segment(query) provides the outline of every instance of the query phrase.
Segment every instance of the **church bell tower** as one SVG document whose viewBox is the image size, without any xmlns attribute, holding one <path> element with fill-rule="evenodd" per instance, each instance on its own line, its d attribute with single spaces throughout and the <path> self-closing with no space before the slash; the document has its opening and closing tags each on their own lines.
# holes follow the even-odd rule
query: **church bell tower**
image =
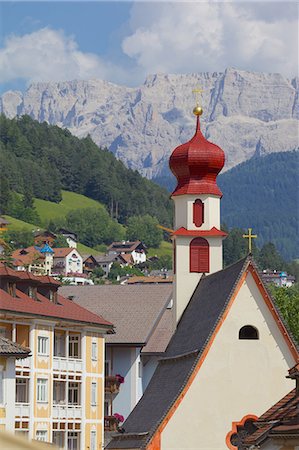
<svg viewBox="0 0 299 450">
<path fill-rule="evenodd" d="M 224 165 L 225 159 L 224 153 L 221 148 L 205 139 L 200 129 L 200 117 L 203 108 L 196 106 L 193 111 L 196 117 L 196 131 L 191 140 L 174 149 L 169 161 L 170 168 L 177 180 L 177 185 L 172 195 L 175 207 L 175 214 L 173 240 L 174 252 L 174 297 L 176 308 L 176 317 L 178 322 L 192 295 L 202 275 L 212 273 L 222 269 L 222 242 L 227 234 L 220 230 L 220 201 L 222 194 L 217 184 L 216 179 Z"/>
</svg>

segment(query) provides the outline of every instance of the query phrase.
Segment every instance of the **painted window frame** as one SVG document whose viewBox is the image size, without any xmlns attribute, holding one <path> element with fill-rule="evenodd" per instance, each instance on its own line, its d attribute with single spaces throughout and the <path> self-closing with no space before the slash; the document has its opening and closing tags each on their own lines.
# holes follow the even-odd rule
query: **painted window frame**
<svg viewBox="0 0 299 450">
<path fill-rule="evenodd" d="M 91 406 L 97 406 L 97 383 L 96 381 L 92 381 L 91 384 Z"/>
<path fill-rule="evenodd" d="M 36 430 L 35 438 L 37 441 L 46 442 L 47 442 L 48 435 L 48 431 L 46 430 Z M 43 436 L 45 438 L 40 438 Z"/>
<path fill-rule="evenodd" d="M 36 395 L 37 403 L 48 403 L 48 378 L 37 378 L 36 389 Z"/>
<path fill-rule="evenodd" d="M 80 359 L 81 357 L 81 336 L 77 334 L 71 334 L 70 332 L 68 340 L 68 357 L 71 358 L 76 359 Z M 77 351 L 78 349 L 77 356 L 75 353 L 76 343 L 77 345 Z M 72 350 L 72 351 L 69 350 L 73 349 Z"/>
<path fill-rule="evenodd" d="M 38 355 L 41 356 L 49 356 L 49 338 L 48 336 L 40 335 L 38 337 L 38 341 L 37 345 L 38 349 Z"/>
<path fill-rule="evenodd" d="M 91 345 L 91 357 L 92 361 L 97 361 L 98 359 L 98 344 L 96 339 L 93 339 Z"/>
<path fill-rule="evenodd" d="M 96 430 L 91 430 L 90 433 L 90 450 L 96 450 L 97 444 L 97 439 Z"/>
</svg>

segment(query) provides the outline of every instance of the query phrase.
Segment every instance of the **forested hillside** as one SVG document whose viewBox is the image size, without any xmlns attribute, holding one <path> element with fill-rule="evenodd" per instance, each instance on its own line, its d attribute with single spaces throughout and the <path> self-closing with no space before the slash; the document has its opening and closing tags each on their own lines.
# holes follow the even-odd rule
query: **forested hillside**
<svg viewBox="0 0 299 450">
<path fill-rule="evenodd" d="M 24 116 L 12 120 L 0 115 L 0 162 L 2 174 L 1 196 L 4 201 L 6 191 L 11 190 L 25 194 L 29 189 L 34 197 L 57 202 L 61 201 L 61 189 L 83 194 L 105 204 L 111 216 L 123 224 L 130 216 L 150 214 L 157 217 L 158 221 L 166 225 L 172 225 L 172 208 L 167 191 L 141 176 L 138 172 L 128 169 L 107 150 L 98 148 L 90 138 L 79 139 L 73 136 L 68 130 L 35 121 L 28 116 Z"/>
<path fill-rule="evenodd" d="M 299 152 L 289 152 L 273 153 L 263 157 L 253 158 L 220 175 L 218 179 L 218 183 L 223 193 L 223 197 L 221 202 L 222 220 L 229 228 L 245 228 L 252 227 L 258 235 L 257 245 L 261 248 L 263 244 L 270 241 L 274 243 L 276 247 L 286 260 L 291 260 L 299 257 L 298 226 L 298 217 L 299 213 L 298 194 Z M 156 178 L 155 181 L 170 191 L 174 189 L 177 180 L 172 176 L 164 178 Z"/>
</svg>

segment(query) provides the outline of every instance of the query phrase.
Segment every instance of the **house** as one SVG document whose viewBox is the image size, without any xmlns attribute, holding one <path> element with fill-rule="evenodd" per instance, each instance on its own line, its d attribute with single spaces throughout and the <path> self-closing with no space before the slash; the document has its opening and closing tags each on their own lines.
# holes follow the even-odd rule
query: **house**
<svg viewBox="0 0 299 450">
<path fill-rule="evenodd" d="M 104 335 L 113 331 L 113 326 L 101 316 L 88 311 L 72 301 L 61 296 L 57 291 L 60 283 L 48 276 L 36 276 L 29 272 L 15 271 L 2 265 L 0 269 L 0 324 L 1 336 L 30 350 L 32 356 L 16 360 L 15 390 L 11 389 L 11 395 L 6 399 L 10 408 L 15 408 L 9 419 L 14 430 L 27 435 L 29 439 L 34 439 L 56 444 L 60 449 L 95 450 L 103 446 L 103 431 L 104 353 Z"/>
<path fill-rule="evenodd" d="M 53 266 L 52 270 L 53 274 L 58 275 L 60 274 L 65 276 L 69 274 L 83 274 L 83 259 L 81 255 L 76 248 L 71 248 L 68 247 L 64 248 L 53 248 L 54 253 L 53 258 Z"/>
<path fill-rule="evenodd" d="M 45 244 L 41 247 L 35 246 L 31 246 L 27 248 L 19 249 L 12 252 L 13 263 L 17 271 L 18 270 L 27 270 L 34 273 L 43 275 L 44 274 L 51 275 L 52 271 L 53 263 L 53 256 L 54 252 L 52 248 L 47 244 Z"/>
<path fill-rule="evenodd" d="M 290 392 L 292 382 L 283 375 L 298 362 L 298 351 L 296 345 L 271 297 L 265 287 L 251 255 L 223 269 L 222 242 L 226 235 L 220 228 L 220 202 L 222 194 L 217 184 L 217 177 L 225 162 L 224 152 L 216 145 L 206 140 L 200 129 L 199 115 L 203 112 L 199 106 L 193 111 L 197 117 L 196 130 L 192 139 L 176 148 L 170 157 L 170 167 L 177 180 L 177 186 L 172 194 L 175 210 L 174 231 L 172 235 L 174 256 L 174 303 L 177 327 L 141 399 L 106 448 L 112 450 L 121 449 L 166 450 L 170 449 L 185 450 L 222 450 L 226 448 L 237 450 L 235 442 L 231 440 L 236 423 L 244 423 L 247 418 L 257 417 Z"/>
<path fill-rule="evenodd" d="M 298 364 L 291 369 L 290 368 L 288 377 L 296 381 L 296 387 L 258 418 L 249 420 L 240 426 L 235 428 L 233 437 L 236 441 L 238 450 L 252 450 L 256 449 L 267 450 L 295 450 L 299 448 L 299 369 Z"/>
<path fill-rule="evenodd" d="M 126 260 L 128 264 L 138 264 L 142 263 L 146 261 L 146 246 L 140 241 L 128 242 L 130 241 L 124 241 L 120 242 L 114 242 L 107 248 L 108 255 L 115 254 L 119 254 L 123 256 Z"/>
<path fill-rule="evenodd" d="M 77 234 L 69 230 L 68 230 L 61 228 L 58 230 L 58 234 L 61 234 L 66 240 L 70 248 L 77 248 L 78 238 Z"/>
<path fill-rule="evenodd" d="M 5 328 L 0 328 L 0 430 L 14 431 L 15 427 L 15 419 L 16 411 L 14 394 L 16 390 L 16 369 L 15 371 L 16 359 L 21 361 L 30 356 L 30 350 L 19 345 L 4 337 Z"/>
<path fill-rule="evenodd" d="M 3 217 L 0 216 L 0 234 L 1 234 L 8 230 L 9 221 Z"/>
<path fill-rule="evenodd" d="M 126 254 L 118 254 L 112 253 L 107 255 L 101 256 L 96 256 L 95 258 L 97 265 L 103 269 L 104 273 L 104 277 L 107 278 L 110 272 L 113 263 L 118 263 L 124 266 L 128 265 L 133 263 L 130 255 Z"/>
<path fill-rule="evenodd" d="M 41 247 L 46 244 L 52 247 L 54 246 L 54 243 L 57 236 L 53 233 L 47 230 L 36 230 L 34 233 L 34 242 L 35 246 L 37 246 Z"/>
<path fill-rule="evenodd" d="M 164 351 L 174 331 L 175 319 L 172 298 L 172 284 L 164 285 L 103 285 L 79 287 L 75 286 L 62 286 L 59 291 L 66 297 L 70 296 L 74 302 L 86 308 L 94 313 L 101 311 L 103 315 L 113 322 L 116 333 L 106 337 L 106 351 L 105 368 L 106 374 L 109 378 L 106 383 L 105 407 L 106 425 L 108 431 L 113 426 L 114 414 L 118 413 L 126 418 L 132 410 L 142 395 L 151 378 L 156 367 L 160 356 Z M 117 375 L 124 377 L 124 383 L 117 387 L 115 385 Z"/>
<path fill-rule="evenodd" d="M 274 270 L 265 270 L 259 273 L 265 284 L 267 284 L 272 283 L 280 287 L 291 287 L 295 282 L 295 277 L 291 275 L 289 275 L 285 272 L 282 271 L 282 272 Z"/>
</svg>

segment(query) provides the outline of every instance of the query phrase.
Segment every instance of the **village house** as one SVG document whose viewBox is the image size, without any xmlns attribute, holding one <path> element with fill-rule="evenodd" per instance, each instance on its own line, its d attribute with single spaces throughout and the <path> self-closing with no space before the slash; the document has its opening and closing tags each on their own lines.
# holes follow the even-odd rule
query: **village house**
<svg viewBox="0 0 299 450">
<path fill-rule="evenodd" d="M 58 234 L 62 235 L 66 240 L 69 247 L 72 248 L 77 248 L 78 238 L 77 234 L 69 230 L 63 229 L 65 228 L 61 228 L 58 230 Z"/>
<path fill-rule="evenodd" d="M 265 284 L 275 284 L 276 286 L 283 287 L 292 287 L 295 282 L 295 277 L 292 275 L 288 275 L 286 272 L 273 270 L 263 270 L 260 274 L 260 275 L 262 279 Z"/>
<path fill-rule="evenodd" d="M 29 272 L 15 271 L 3 265 L 0 268 L 0 324 L 1 336 L 27 349 L 25 353 L 20 355 L 12 348 L 12 356 L 17 357 L 15 365 L 15 382 L 12 364 L 4 366 L 11 369 L 10 394 L 6 399 L 6 413 L 5 426 L 27 435 L 29 439 L 34 439 L 51 443 L 64 450 L 96 450 L 103 447 L 103 400 L 105 385 L 104 365 L 105 355 L 104 334 L 113 332 L 113 326 L 101 316 L 93 313 L 70 300 L 63 297 L 57 292 L 60 283 L 49 276 L 36 276 Z M 4 364 L 0 364 L 2 373 Z M 7 378 L 6 373 L 0 377 Z M 30 348 L 30 357 L 27 356 Z"/>
<path fill-rule="evenodd" d="M 56 235 L 53 233 L 47 230 L 37 230 L 33 232 L 34 238 L 34 242 L 35 246 L 37 246 L 41 247 L 45 245 L 48 245 L 52 247 L 54 246 L 55 238 L 56 240 Z"/>
<path fill-rule="evenodd" d="M 108 255 L 119 255 L 129 264 L 138 264 L 142 263 L 146 261 L 146 246 L 140 241 L 136 241 L 132 242 L 128 241 L 123 241 L 121 242 L 114 242 L 108 247 L 107 251 Z"/>
<path fill-rule="evenodd" d="M 120 449 L 167 450 L 209 450 L 238 449 L 233 437 L 236 423 L 245 423 L 247 419 L 258 417 L 291 391 L 292 381 L 284 377 L 285 373 L 298 362 L 298 351 L 296 345 L 272 299 L 265 287 L 251 255 L 223 269 L 222 242 L 226 235 L 220 228 L 220 202 L 222 194 L 217 184 L 217 177 L 225 162 L 224 152 L 216 145 L 206 140 L 201 132 L 199 117 L 203 110 L 198 106 L 193 109 L 196 116 L 196 130 L 192 139 L 176 148 L 170 157 L 170 167 L 177 180 L 177 186 L 172 194 L 175 210 L 174 231 L 172 235 L 174 255 L 174 304 L 177 327 L 142 397 L 106 448 L 112 450 Z"/>
<path fill-rule="evenodd" d="M 6 328 L 0 328 L 0 429 L 1 431 L 5 430 L 13 432 L 15 429 L 15 417 L 16 411 L 15 402 L 16 380 L 16 358 L 17 362 L 29 357 L 30 353 L 30 350 L 21 346 L 5 337 Z"/>
<path fill-rule="evenodd" d="M 159 357 L 164 351 L 174 331 L 175 323 L 175 314 L 172 298 L 172 285 L 134 285 L 130 286 L 114 285 L 105 285 L 87 287 L 67 286 L 61 287 L 59 291 L 66 297 L 71 296 L 73 301 L 95 313 L 100 311 L 114 323 L 116 334 L 106 336 L 105 372 L 107 377 L 105 400 L 105 427 L 106 431 L 114 430 L 116 424 L 115 413 L 127 418 L 130 413 L 141 397 L 149 382 L 157 366 Z M 123 383 L 119 383 L 117 376 L 123 378 Z"/>
</svg>

